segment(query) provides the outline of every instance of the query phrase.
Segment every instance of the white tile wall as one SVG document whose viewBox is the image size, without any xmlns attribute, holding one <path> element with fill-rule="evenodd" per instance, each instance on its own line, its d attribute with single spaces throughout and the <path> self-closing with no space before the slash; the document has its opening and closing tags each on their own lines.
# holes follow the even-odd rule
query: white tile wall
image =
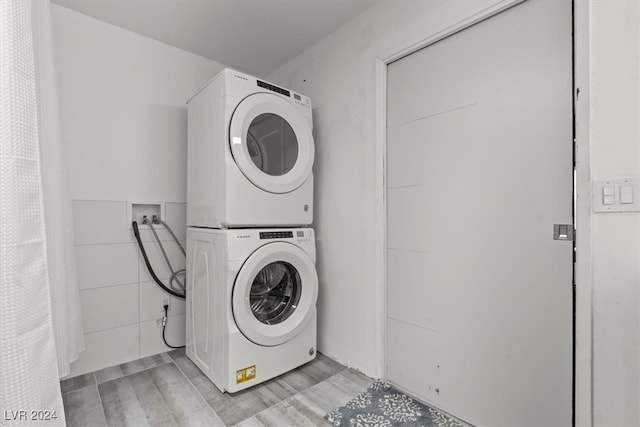
<svg viewBox="0 0 640 427">
<path fill-rule="evenodd" d="M 139 358 L 140 350 L 140 342 L 139 325 L 136 324 L 92 333 L 84 334 L 85 345 L 85 349 L 81 354 L 78 360 L 71 365 L 71 372 L 69 377 L 72 377 L 129 361 Z"/>
<path fill-rule="evenodd" d="M 100 288 L 84 290 L 80 292 L 81 303 L 83 315 L 84 331 L 88 333 L 100 331 L 122 326 L 136 324 L 139 322 L 138 293 L 139 284 L 135 284 L 111 286 Z"/>
<path fill-rule="evenodd" d="M 138 250 L 135 244 L 131 243 L 121 243 L 119 244 L 110 244 L 84 245 L 76 246 L 76 256 L 79 289 L 87 289 L 124 284 L 138 283 Z"/>
<path fill-rule="evenodd" d="M 152 279 L 143 261 L 127 217 L 127 201 L 109 201 L 75 200 L 73 204 L 77 267 L 85 335 L 85 350 L 77 361 L 72 364 L 71 377 L 169 350 L 162 341 L 162 329 L 157 326 L 156 320 L 162 318 L 161 295 L 167 295 Z M 173 345 L 183 345 L 185 340 L 185 300 L 170 296 L 169 319 L 167 325 L 167 340 Z M 155 239 L 146 226 L 139 230 L 156 274 L 167 284 L 170 274 Z M 183 243 L 186 235 L 186 204 L 178 202 L 165 202 L 165 220 Z M 164 227 L 158 227 L 158 233 L 169 256 L 174 270 L 184 269 L 186 259 Z"/>
</svg>

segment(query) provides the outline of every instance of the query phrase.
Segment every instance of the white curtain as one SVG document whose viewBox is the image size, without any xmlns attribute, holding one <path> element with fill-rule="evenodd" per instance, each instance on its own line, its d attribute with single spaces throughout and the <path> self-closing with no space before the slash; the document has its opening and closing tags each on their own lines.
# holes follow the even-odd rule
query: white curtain
<svg viewBox="0 0 640 427">
<path fill-rule="evenodd" d="M 46 231 L 47 238 L 49 275 L 54 331 L 57 353 L 59 374 L 62 378 L 70 373 L 70 363 L 76 360 L 84 347 L 84 340 L 79 293 L 76 276 L 71 200 L 66 183 L 63 149 L 59 123 L 56 86 L 53 59 L 50 14 L 50 4 L 48 0 L 33 2 L 33 24 L 38 102 L 38 117 Z"/>
<path fill-rule="evenodd" d="M 0 4 L 0 377 L 0 411 L 4 425 L 15 421 L 30 424 L 31 411 L 55 411 L 55 419 L 47 423 L 64 425 L 64 415 L 60 389 L 51 313 L 43 200 L 41 183 L 35 64 L 33 48 L 31 2 L 18 0 L 10 1 L 2 0 Z"/>
<path fill-rule="evenodd" d="M 0 424 L 43 424 L 66 425 L 60 389 L 57 350 L 66 360 L 66 369 L 72 357 L 69 350 L 83 347 L 75 334 L 82 333 L 75 322 L 70 329 L 69 321 L 79 320 L 78 294 L 68 283 L 75 283 L 69 241 L 70 235 L 68 203 L 64 202 L 60 144 L 57 125 L 48 22 L 48 2 L 35 2 L 19 0 L 1 0 L 0 5 L 0 417 Z M 45 228 L 45 208 L 47 225 L 52 224 L 50 232 Z M 38 105 L 38 89 L 40 93 L 41 109 Z"/>
</svg>

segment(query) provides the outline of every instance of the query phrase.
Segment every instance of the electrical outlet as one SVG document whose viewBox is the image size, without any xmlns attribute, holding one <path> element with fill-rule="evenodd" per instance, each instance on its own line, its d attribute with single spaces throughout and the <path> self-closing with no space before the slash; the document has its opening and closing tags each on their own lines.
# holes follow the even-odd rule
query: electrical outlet
<svg viewBox="0 0 640 427">
<path fill-rule="evenodd" d="M 168 310 L 166 311 L 170 310 L 171 306 L 170 301 L 170 297 L 167 295 L 161 295 L 160 298 L 160 308 L 163 314 L 164 314 L 164 306 L 166 305 L 168 306 Z"/>
</svg>

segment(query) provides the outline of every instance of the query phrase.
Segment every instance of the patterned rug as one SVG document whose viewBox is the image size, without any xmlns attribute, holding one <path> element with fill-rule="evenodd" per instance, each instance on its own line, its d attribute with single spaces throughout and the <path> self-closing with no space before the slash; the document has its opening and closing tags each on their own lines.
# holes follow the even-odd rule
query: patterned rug
<svg viewBox="0 0 640 427">
<path fill-rule="evenodd" d="M 323 417 L 332 425 L 338 427 L 392 427 L 396 426 L 453 427 L 464 427 L 469 426 L 440 411 L 416 401 L 405 394 L 380 381 L 376 381 L 371 387 L 350 401 L 346 405 L 331 412 Z"/>
</svg>

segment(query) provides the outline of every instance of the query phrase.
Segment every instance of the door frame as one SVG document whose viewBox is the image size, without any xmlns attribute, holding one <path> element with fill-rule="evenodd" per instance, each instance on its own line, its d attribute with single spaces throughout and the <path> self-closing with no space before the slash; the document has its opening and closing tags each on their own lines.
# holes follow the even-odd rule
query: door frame
<svg viewBox="0 0 640 427">
<path fill-rule="evenodd" d="M 574 92 L 575 178 L 575 203 L 576 245 L 575 279 L 574 360 L 574 426 L 593 426 L 592 407 L 592 296 L 591 225 L 591 209 L 592 199 L 589 144 L 589 3 L 572 0 L 573 6 Z M 375 201 L 376 321 L 377 332 L 375 345 L 377 358 L 376 375 L 386 380 L 387 251 L 387 194 L 386 190 L 387 112 L 387 66 L 391 63 L 521 3 L 527 0 L 501 0 L 483 10 L 420 40 L 402 43 L 375 58 Z"/>
</svg>

